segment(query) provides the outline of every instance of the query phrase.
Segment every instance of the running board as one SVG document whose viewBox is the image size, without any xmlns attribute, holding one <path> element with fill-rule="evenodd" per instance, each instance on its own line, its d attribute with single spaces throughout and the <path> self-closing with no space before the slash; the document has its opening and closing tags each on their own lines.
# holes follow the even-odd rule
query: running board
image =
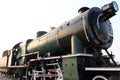
<svg viewBox="0 0 120 80">
<path fill-rule="evenodd" d="M 87 67 L 86 66 L 85 71 L 115 71 L 119 72 L 120 71 L 120 67 Z"/>
<path fill-rule="evenodd" d="M 93 54 L 89 54 L 81 53 L 75 53 L 77 54 L 70 55 L 58 56 L 52 57 L 48 57 L 42 58 L 40 57 L 35 59 L 31 59 L 30 62 L 39 61 L 44 60 L 48 60 L 59 59 L 68 58 L 72 57 L 70 58 L 75 57 L 93 57 Z"/>
<path fill-rule="evenodd" d="M 30 66 L 28 65 L 18 65 L 20 66 L 17 65 L 15 66 L 9 66 L 6 68 L 26 68 Z"/>
</svg>

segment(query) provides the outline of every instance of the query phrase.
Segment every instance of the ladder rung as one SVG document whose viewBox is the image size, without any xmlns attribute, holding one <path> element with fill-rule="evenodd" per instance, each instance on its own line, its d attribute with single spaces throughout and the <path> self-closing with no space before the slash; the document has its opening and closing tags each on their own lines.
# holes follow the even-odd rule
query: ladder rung
<svg viewBox="0 0 120 80">
<path fill-rule="evenodd" d="M 32 71 L 35 73 L 43 73 L 43 71 Z"/>
<path fill-rule="evenodd" d="M 34 74 L 30 74 L 33 76 L 40 77 L 57 77 L 59 75 L 55 74 L 36 74 L 38 75 Z"/>
<path fill-rule="evenodd" d="M 47 71 L 53 72 L 57 72 L 57 70 L 55 69 L 50 69 Z"/>
<path fill-rule="evenodd" d="M 22 78 L 26 79 L 27 77 L 26 76 L 22 76 Z"/>
<path fill-rule="evenodd" d="M 50 64 L 46 64 L 47 66 L 58 65 L 58 63 L 52 63 Z"/>
</svg>

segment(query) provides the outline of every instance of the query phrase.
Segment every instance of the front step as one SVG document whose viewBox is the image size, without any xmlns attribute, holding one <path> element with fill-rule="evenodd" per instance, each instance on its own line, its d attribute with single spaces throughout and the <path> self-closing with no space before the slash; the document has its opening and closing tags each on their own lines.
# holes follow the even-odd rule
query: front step
<svg viewBox="0 0 120 80">
<path fill-rule="evenodd" d="M 58 75 L 56 74 L 31 74 L 31 76 L 40 77 L 58 77 Z"/>
</svg>

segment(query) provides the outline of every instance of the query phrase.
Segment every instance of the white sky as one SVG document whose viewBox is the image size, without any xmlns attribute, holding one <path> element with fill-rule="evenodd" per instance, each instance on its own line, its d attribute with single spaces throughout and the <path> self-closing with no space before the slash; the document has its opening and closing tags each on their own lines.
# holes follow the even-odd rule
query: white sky
<svg viewBox="0 0 120 80">
<path fill-rule="evenodd" d="M 39 31 L 48 31 L 50 30 L 50 26 L 54 26 L 57 27 L 62 23 L 68 20 L 73 18 L 78 15 L 77 10 L 82 7 L 84 6 L 93 7 L 101 7 L 105 4 L 109 3 L 113 0 L 0 0 L 0 56 L 1 56 L 3 51 L 11 48 L 16 44 L 19 42 L 24 41 L 28 39 L 35 38 L 36 32 Z M 110 51 L 114 51 L 112 52 L 116 55 L 116 59 L 120 61 L 120 45 L 119 47 L 120 43 L 120 11 L 118 11 L 116 16 L 114 16 L 111 20 L 113 26 L 114 36 L 114 41 L 112 46 L 110 49 Z M 115 0 L 118 4 L 119 6 L 120 4 L 120 0 Z"/>
</svg>

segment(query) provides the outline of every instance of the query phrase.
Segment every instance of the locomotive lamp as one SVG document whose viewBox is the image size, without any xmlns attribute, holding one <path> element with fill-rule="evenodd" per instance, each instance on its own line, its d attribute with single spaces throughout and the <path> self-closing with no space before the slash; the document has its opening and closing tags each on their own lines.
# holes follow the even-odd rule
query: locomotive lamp
<svg viewBox="0 0 120 80">
<path fill-rule="evenodd" d="M 119 10 L 118 5 L 115 1 L 114 1 L 110 3 L 105 5 L 102 7 L 103 13 L 103 20 L 106 20 L 115 15 L 115 13 Z"/>
<path fill-rule="evenodd" d="M 114 1 L 110 3 L 103 6 L 102 8 L 103 12 L 117 12 L 118 10 L 118 6 L 116 2 Z"/>
</svg>

